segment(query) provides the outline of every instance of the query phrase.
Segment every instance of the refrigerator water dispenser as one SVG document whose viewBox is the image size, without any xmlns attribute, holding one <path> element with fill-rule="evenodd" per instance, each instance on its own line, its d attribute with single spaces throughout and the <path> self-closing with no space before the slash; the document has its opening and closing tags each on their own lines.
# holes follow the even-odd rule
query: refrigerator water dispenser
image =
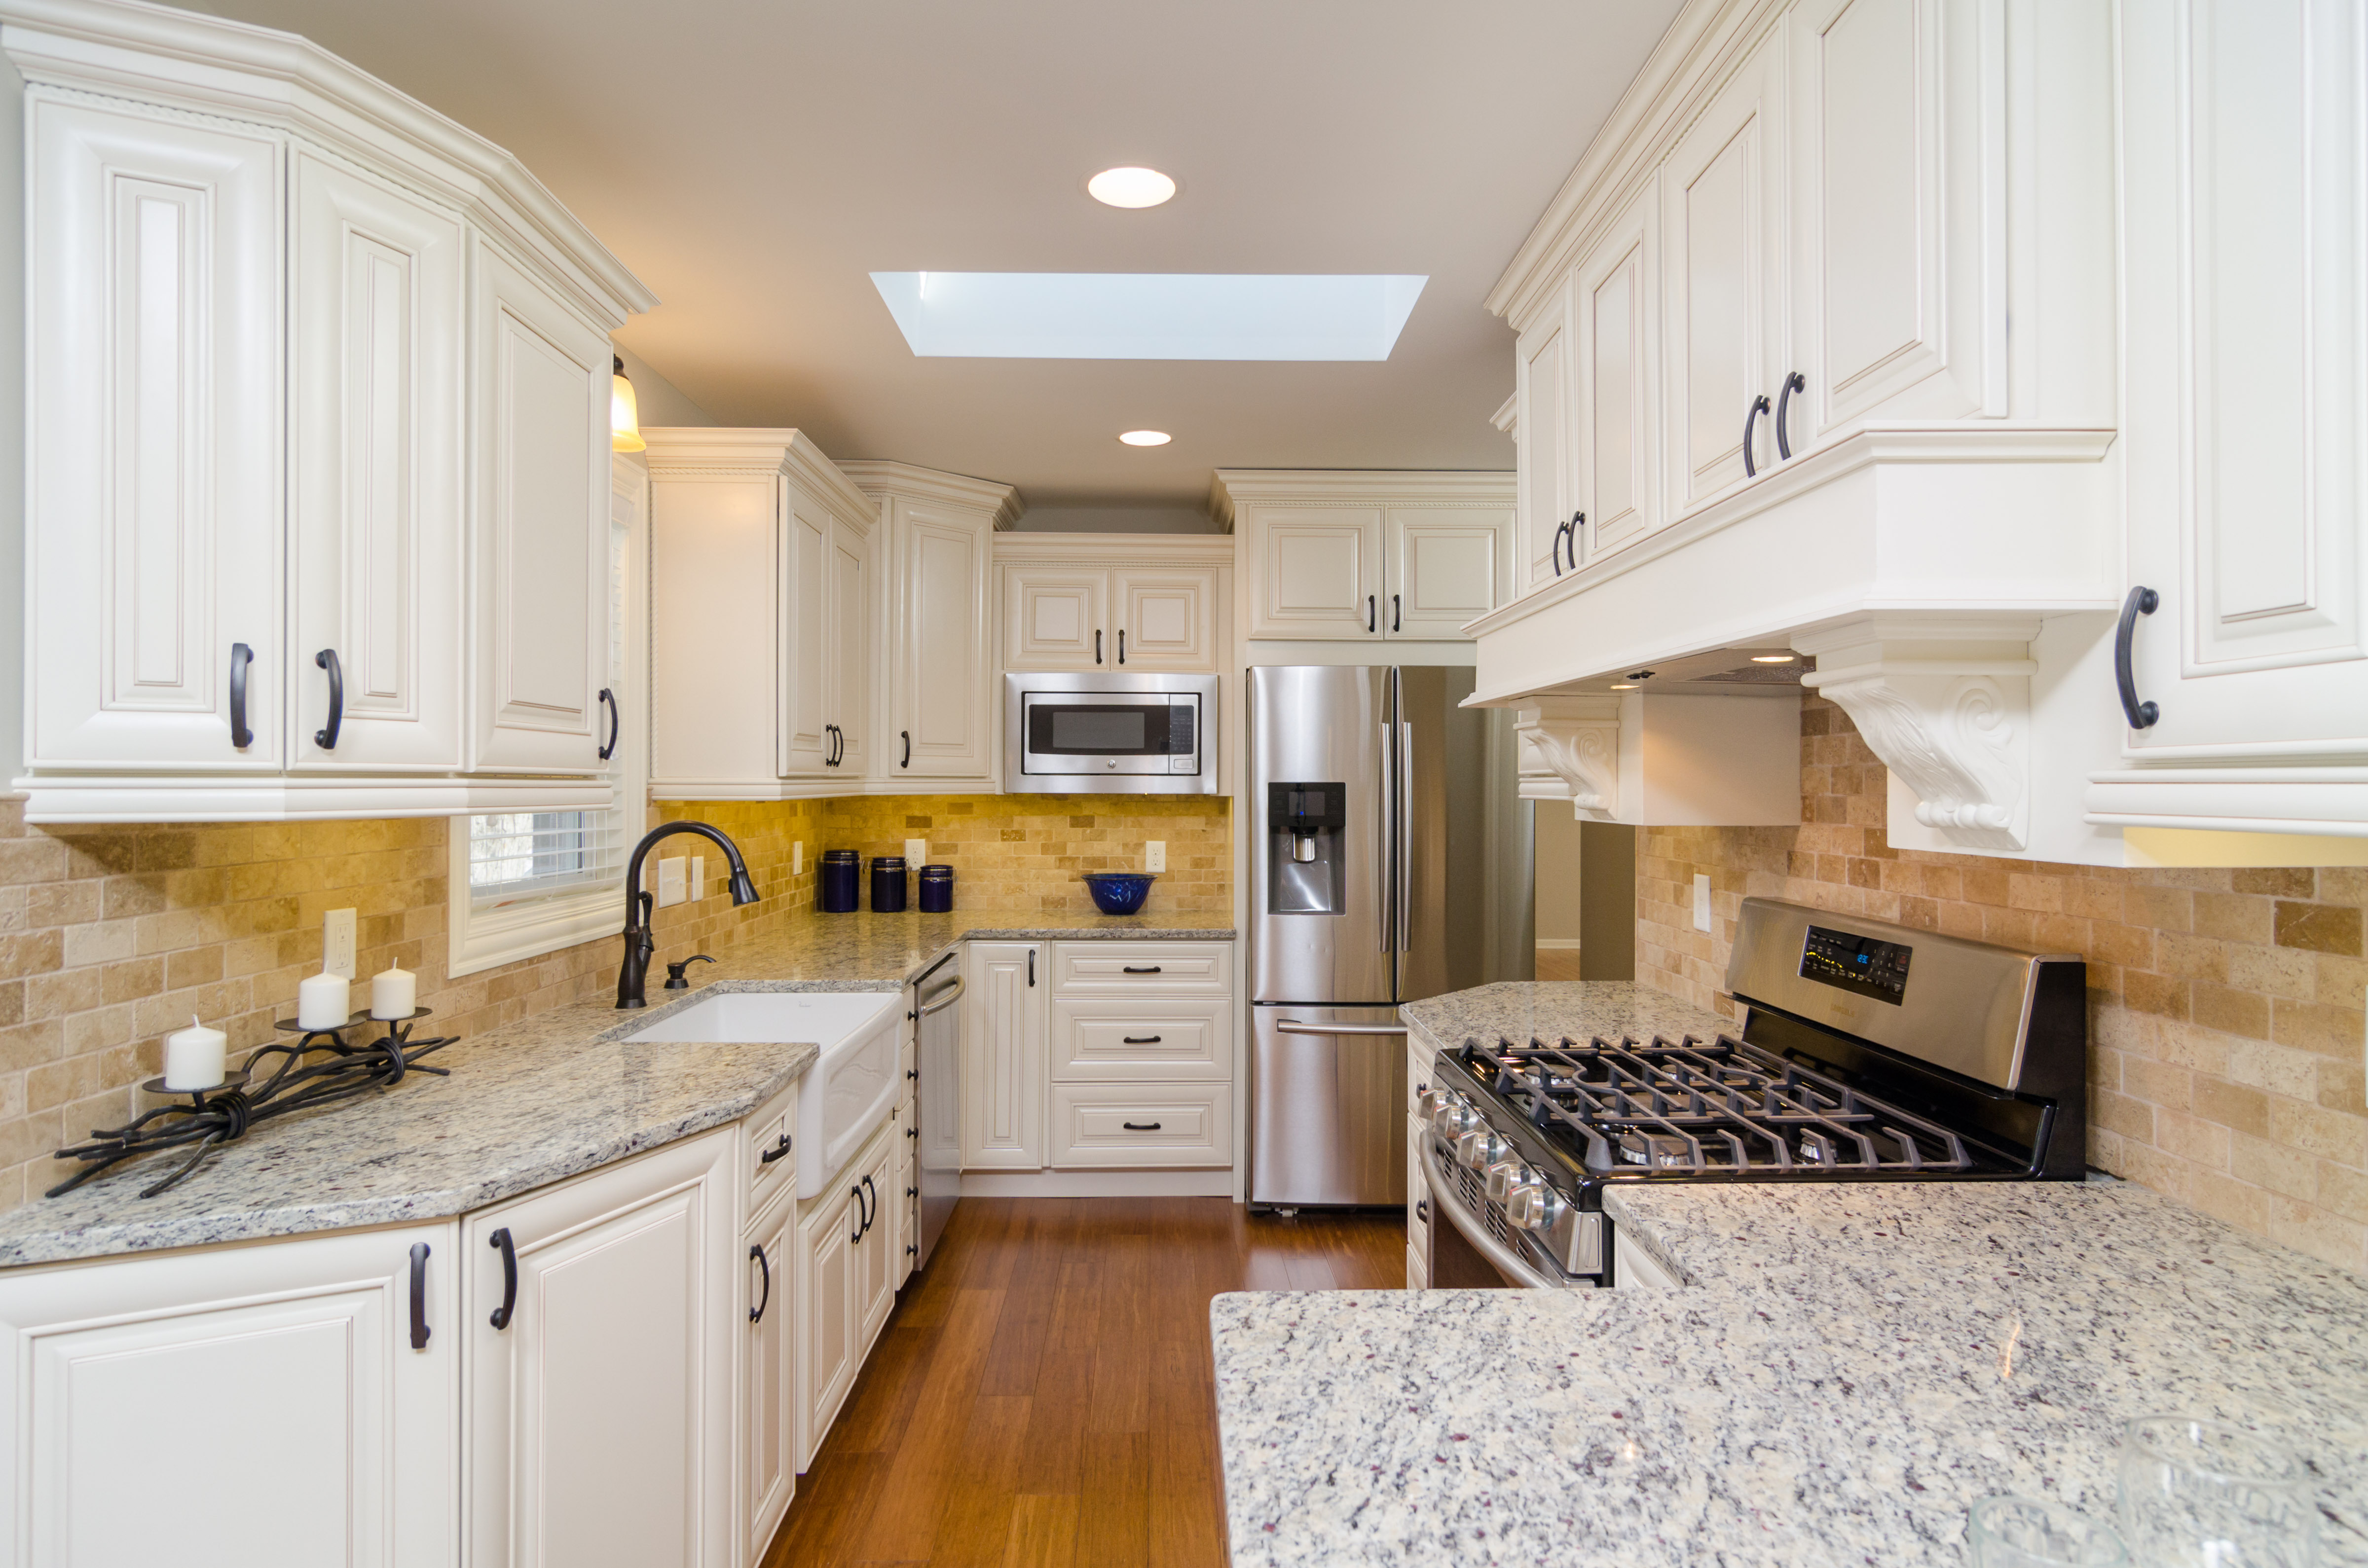
<svg viewBox="0 0 2368 1568">
<path fill-rule="evenodd" d="M 1345 889 L 1346 785 L 1339 782 L 1274 782 L 1268 785 L 1268 824 L 1271 837 L 1267 911 L 1277 915 L 1336 915 L 1342 912 Z"/>
</svg>

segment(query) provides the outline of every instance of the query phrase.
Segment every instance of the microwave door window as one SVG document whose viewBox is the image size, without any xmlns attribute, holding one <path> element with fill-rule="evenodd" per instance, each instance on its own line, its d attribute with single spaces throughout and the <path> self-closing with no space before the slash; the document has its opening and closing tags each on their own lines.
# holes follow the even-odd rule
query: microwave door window
<svg viewBox="0 0 2368 1568">
<path fill-rule="evenodd" d="M 1036 755 L 1110 757 L 1166 756 L 1168 749 L 1167 707 L 1130 704 L 1063 704 L 1034 706 L 1030 712 L 1029 750 Z"/>
</svg>

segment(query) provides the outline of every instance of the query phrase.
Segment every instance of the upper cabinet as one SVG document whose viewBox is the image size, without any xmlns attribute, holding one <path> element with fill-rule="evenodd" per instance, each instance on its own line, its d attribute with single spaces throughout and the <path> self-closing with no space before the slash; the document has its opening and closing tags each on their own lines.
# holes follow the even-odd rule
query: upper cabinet
<svg viewBox="0 0 2368 1568">
<path fill-rule="evenodd" d="M 652 790 L 660 799 L 754 800 L 861 792 L 875 769 L 879 598 L 877 506 L 797 430 L 644 427 L 651 478 Z"/>
<path fill-rule="evenodd" d="M 1222 471 L 1217 474 L 1217 506 L 1242 542 L 1245 635 L 1251 639 L 1376 641 L 1459 639 L 1466 626 L 1510 599 L 1517 571 L 1532 574 L 1531 536 L 1560 505 L 1565 490 L 1554 485 L 1532 511 L 1535 491 L 1519 490 L 1513 474 L 1481 472 Z M 1522 361 L 1523 388 L 1534 392 L 1534 376 L 1563 377 L 1564 355 L 1555 349 Z M 1525 459 L 1533 437 L 1529 413 L 1516 415 Z M 1555 427 L 1541 415 L 1539 428 L 1551 442 Z"/>
<path fill-rule="evenodd" d="M 607 665 L 607 333 L 655 299 L 506 153 L 299 39 L 197 16 L 66 1 L 9 24 L 6 50 L 27 81 L 28 421 L 26 778 L 28 820 L 251 820 L 604 806 L 598 695 Z"/>
<path fill-rule="evenodd" d="M 1001 668 L 1030 672 L 1215 673 L 1225 658 L 1234 540 L 1217 536 L 1075 534 L 1005 533 L 995 540 L 1001 621 Z"/>
</svg>

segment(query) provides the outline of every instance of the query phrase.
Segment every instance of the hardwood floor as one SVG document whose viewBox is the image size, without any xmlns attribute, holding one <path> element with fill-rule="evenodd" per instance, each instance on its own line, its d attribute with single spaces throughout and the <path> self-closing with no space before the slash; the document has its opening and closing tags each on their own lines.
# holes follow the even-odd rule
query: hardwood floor
<svg viewBox="0 0 2368 1568">
<path fill-rule="evenodd" d="M 765 1568 L 845 1568 L 886 1563 L 994 1568 L 1215 1568 L 1224 1561 L 1224 1528 L 1206 1305 L 1222 1290 L 1401 1288 L 1405 1281 L 1405 1221 L 1397 1212 L 1255 1217 L 1225 1199 L 966 1199 L 959 1206 L 929 1268 L 910 1281 L 773 1542 Z"/>
</svg>

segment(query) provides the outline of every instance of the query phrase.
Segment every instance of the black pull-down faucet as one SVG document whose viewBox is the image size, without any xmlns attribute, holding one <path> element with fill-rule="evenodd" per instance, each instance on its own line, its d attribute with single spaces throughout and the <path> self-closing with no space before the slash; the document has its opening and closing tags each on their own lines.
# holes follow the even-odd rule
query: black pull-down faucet
<svg viewBox="0 0 2368 1568">
<path fill-rule="evenodd" d="M 694 833 L 709 838 L 722 848 L 730 868 L 729 887 L 734 905 L 744 906 L 758 897 L 737 846 L 725 834 L 705 823 L 679 820 L 659 825 L 644 835 L 632 852 L 625 877 L 626 923 L 623 932 L 624 952 L 618 981 L 616 1009 L 637 1009 L 646 1006 L 644 989 L 647 966 L 655 948 L 650 926 L 654 904 L 653 895 L 640 890 L 640 877 L 644 857 L 660 839 L 679 833 Z"/>
</svg>

